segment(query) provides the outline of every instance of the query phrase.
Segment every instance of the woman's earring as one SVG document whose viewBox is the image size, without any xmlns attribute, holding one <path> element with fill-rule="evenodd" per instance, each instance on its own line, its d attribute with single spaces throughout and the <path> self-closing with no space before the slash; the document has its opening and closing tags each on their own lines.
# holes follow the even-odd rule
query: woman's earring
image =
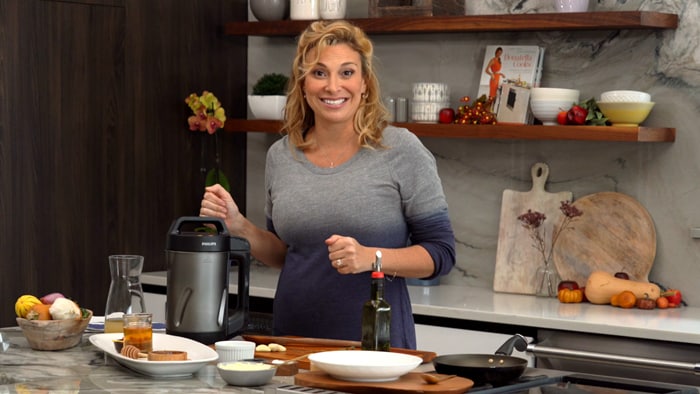
<svg viewBox="0 0 700 394">
<path fill-rule="evenodd" d="M 365 99 L 368 97 L 368 93 L 364 92 L 366 93 L 362 93 L 361 96 L 364 100 Z"/>
</svg>

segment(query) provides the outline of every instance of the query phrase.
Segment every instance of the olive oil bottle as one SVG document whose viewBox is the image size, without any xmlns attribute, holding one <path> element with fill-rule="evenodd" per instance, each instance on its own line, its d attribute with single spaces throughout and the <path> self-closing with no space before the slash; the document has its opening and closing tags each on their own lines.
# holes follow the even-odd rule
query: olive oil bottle
<svg viewBox="0 0 700 394">
<path fill-rule="evenodd" d="M 363 306 L 362 317 L 362 329 L 361 346 L 363 350 L 367 350 L 390 351 L 390 335 L 391 307 L 384 298 L 384 274 L 381 270 L 381 252 L 377 251 L 373 271 L 371 275 L 371 299 L 366 302 Z"/>
</svg>

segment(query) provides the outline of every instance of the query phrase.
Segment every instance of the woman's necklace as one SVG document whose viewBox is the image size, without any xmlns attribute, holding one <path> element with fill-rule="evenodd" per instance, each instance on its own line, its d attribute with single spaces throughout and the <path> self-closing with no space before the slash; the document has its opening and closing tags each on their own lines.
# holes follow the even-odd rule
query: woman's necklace
<svg viewBox="0 0 700 394">
<path fill-rule="evenodd" d="M 334 156 L 337 158 L 335 160 L 330 157 L 327 153 L 322 150 L 319 150 L 320 152 L 325 158 L 328 163 L 328 168 L 335 168 L 336 166 L 335 162 L 339 162 L 342 160 L 345 153 L 348 150 L 347 147 Z"/>
<path fill-rule="evenodd" d="M 332 157 L 323 149 L 319 147 L 318 152 L 324 157 L 326 162 L 328 163 L 327 168 L 334 168 L 338 165 L 335 163 L 341 164 L 347 157 L 347 153 L 352 149 L 352 145 L 347 145 L 339 151 Z"/>
</svg>

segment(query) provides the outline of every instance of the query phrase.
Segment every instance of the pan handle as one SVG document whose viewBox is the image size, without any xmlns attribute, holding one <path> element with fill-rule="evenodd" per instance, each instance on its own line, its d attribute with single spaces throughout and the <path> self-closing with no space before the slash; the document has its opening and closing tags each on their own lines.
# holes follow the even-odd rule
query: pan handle
<svg viewBox="0 0 700 394">
<path fill-rule="evenodd" d="M 526 339 L 523 335 L 519 334 L 515 334 L 496 350 L 495 354 L 498 355 L 510 356 L 512 353 L 514 348 L 521 352 L 525 351 L 528 347 L 528 343 Z"/>
<path fill-rule="evenodd" d="M 625 366 L 640 367 L 659 370 L 678 372 L 692 373 L 696 375 L 700 375 L 700 363 L 695 363 L 653 359 L 641 357 L 636 357 L 603 353 L 558 348 L 532 344 L 526 345 L 526 351 L 531 353 L 538 357 L 543 357 L 567 359 L 579 361 L 592 361 Z"/>
</svg>

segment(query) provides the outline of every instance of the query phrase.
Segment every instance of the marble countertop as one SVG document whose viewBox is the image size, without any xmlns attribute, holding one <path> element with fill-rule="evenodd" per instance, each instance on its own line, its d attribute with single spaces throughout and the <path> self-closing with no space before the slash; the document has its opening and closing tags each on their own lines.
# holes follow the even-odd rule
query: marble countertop
<svg viewBox="0 0 700 394">
<path fill-rule="evenodd" d="M 586 333 L 610 335 L 693 344 L 700 344 L 700 308 L 689 307 L 661 310 L 620 309 L 608 305 L 578 304 L 562 304 L 557 299 L 494 292 L 490 289 L 449 285 L 437 286 L 409 286 L 409 290 L 414 314 L 419 315 L 465 320 Z M 255 264 L 251 267 L 250 288 L 250 295 L 256 297 L 273 298 L 277 282 L 278 270 Z M 166 271 L 141 274 L 141 280 L 143 284 L 166 286 Z M 235 293 L 237 289 L 236 281 L 231 279 L 230 292 Z"/>
<path fill-rule="evenodd" d="M 88 340 L 89 333 L 84 334 L 81 344 L 73 348 L 59 351 L 42 351 L 32 350 L 23 335 L 20 328 L 16 326 L 0 329 L 0 394 L 11 393 L 41 393 L 45 392 L 62 393 L 119 393 L 123 392 L 140 393 L 238 393 L 263 394 L 266 387 L 276 387 L 280 385 L 293 383 L 293 377 L 275 377 L 267 386 L 252 388 L 230 386 L 221 379 L 214 363 L 206 365 L 191 377 L 174 379 L 147 377 L 132 371 L 118 364 Z"/>
</svg>

